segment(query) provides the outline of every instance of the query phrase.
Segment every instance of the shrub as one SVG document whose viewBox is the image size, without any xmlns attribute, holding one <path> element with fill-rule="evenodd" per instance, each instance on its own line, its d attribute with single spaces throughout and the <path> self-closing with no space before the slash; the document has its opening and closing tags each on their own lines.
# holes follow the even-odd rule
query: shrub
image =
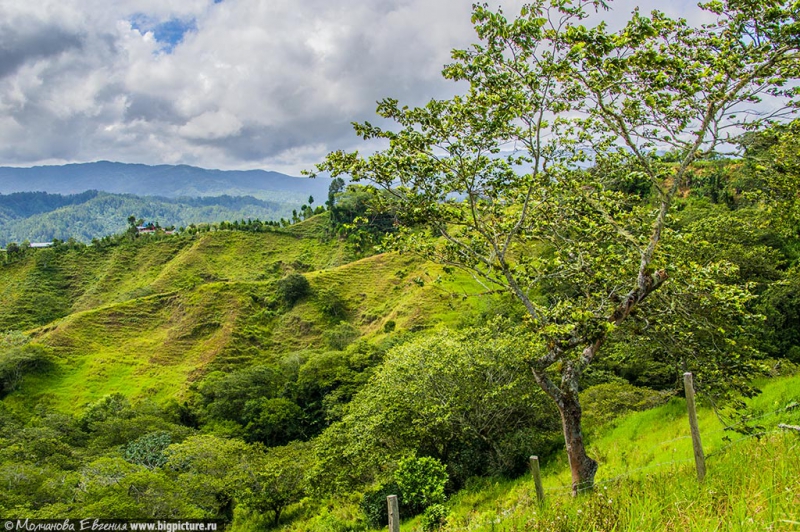
<svg viewBox="0 0 800 532">
<path fill-rule="evenodd" d="M 259 441 L 270 447 L 280 445 L 284 445 L 302 436 L 302 427 L 303 413 L 302 409 L 290 400 L 285 398 L 271 398 L 261 397 L 247 402 L 244 407 L 243 418 L 247 424 L 245 428 L 246 434 L 245 439 L 251 442 Z"/>
<path fill-rule="evenodd" d="M 345 302 L 338 293 L 330 289 L 325 288 L 317 291 L 317 299 L 321 311 L 327 315 L 334 318 L 341 318 L 346 314 L 347 310 Z"/>
<path fill-rule="evenodd" d="M 800 267 L 795 266 L 787 271 L 783 280 L 772 283 L 760 298 L 759 312 L 766 317 L 766 322 L 763 328 L 763 349 L 772 356 L 780 357 L 784 356 L 794 362 L 800 362 L 800 329 L 797 325 L 800 321 Z"/>
<path fill-rule="evenodd" d="M 449 477 L 446 471 L 446 466 L 434 457 L 416 457 L 412 456 L 401 460 L 395 473 L 395 479 L 403 495 L 404 502 L 414 513 L 418 513 L 433 504 L 442 504 L 445 499 L 444 489 Z"/>
<path fill-rule="evenodd" d="M 279 371 L 272 367 L 263 365 L 256 365 L 228 373 L 217 371 L 209 373 L 197 386 L 204 409 L 203 415 L 210 419 L 223 420 L 233 420 L 246 425 L 243 419 L 246 403 L 262 397 L 271 398 L 276 397 L 283 385 L 283 379 Z"/>
<path fill-rule="evenodd" d="M 323 335 L 324 339 L 331 349 L 339 350 L 343 350 L 359 337 L 359 332 L 354 326 L 349 323 L 342 321 L 338 325 L 327 331 Z"/>
<path fill-rule="evenodd" d="M 386 354 L 382 365 L 352 399 L 338 424 L 331 425 L 320 437 L 325 450 L 319 453 L 321 486 L 339 483 L 351 490 L 351 479 L 379 474 L 387 456 L 433 456 L 447 465 L 448 489 L 457 489 L 470 477 L 477 475 L 515 475 L 524 471 L 530 454 L 543 454 L 558 444 L 561 433 L 557 411 L 536 386 L 531 372 L 522 360 L 516 329 L 506 331 L 498 327 L 460 331 L 439 330 L 437 335 L 409 340 L 408 334 L 389 336 L 395 345 Z"/>
<path fill-rule="evenodd" d="M 123 456 L 126 461 L 152 469 L 159 468 L 166 464 L 167 460 L 166 449 L 172 442 L 171 436 L 168 432 L 162 431 L 147 434 L 127 444 L 123 450 Z"/>
<path fill-rule="evenodd" d="M 29 343 L 30 338 L 20 331 L 15 330 L 11 330 L 0 334 L 0 350 L 6 351 L 5 350 L 15 347 L 20 347 Z"/>
<path fill-rule="evenodd" d="M 42 373 L 47 371 L 52 367 L 52 362 L 43 347 L 29 344 L 21 345 L 17 344 L 6 351 L 0 347 L 0 398 L 17 389 L 21 383 L 23 378 L 26 374 L 38 372 Z M 6 337 L 8 344 L 13 345 L 16 340 Z"/>
<path fill-rule="evenodd" d="M 383 329 L 385 333 L 389 333 L 394 331 L 396 327 L 396 324 L 394 320 L 388 320 L 384 325 Z"/>
<path fill-rule="evenodd" d="M 441 528 L 445 524 L 448 512 L 446 508 L 441 504 L 433 504 L 424 511 L 421 520 L 422 528 L 424 532 L 432 532 Z"/>
<path fill-rule="evenodd" d="M 278 297 L 290 307 L 294 306 L 298 301 L 310 293 L 310 286 L 307 279 L 301 274 L 297 273 L 292 273 L 278 281 L 276 289 Z"/>
<path fill-rule="evenodd" d="M 392 495 L 397 495 L 401 517 L 404 513 L 404 502 L 400 488 L 396 482 L 390 482 L 366 492 L 363 497 L 360 506 L 365 515 L 367 524 L 374 529 L 385 528 L 388 524 L 388 511 L 387 496 Z"/>
</svg>

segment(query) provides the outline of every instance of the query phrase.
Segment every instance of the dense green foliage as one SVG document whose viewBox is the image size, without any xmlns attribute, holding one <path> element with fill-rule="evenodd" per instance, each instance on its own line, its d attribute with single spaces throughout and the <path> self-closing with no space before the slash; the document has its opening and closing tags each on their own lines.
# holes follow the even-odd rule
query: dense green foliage
<svg viewBox="0 0 800 532">
<path fill-rule="evenodd" d="M 588 169 L 566 121 L 547 125 L 559 140 L 537 147 L 542 158 L 576 157 L 522 176 L 516 171 L 538 155 L 497 157 L 533 104 L 518 95 L 542 95 L 512 76 L 504 46 L 524 51 L 545 34 L 531 7 L 515 23 L 478 5 L 475 22 L 487 48 L 460 52 L 448 75 L 474 83 L 470 96 L 410 111 L 388 100 L 380 109 L 406 126 L 397 134 L 361 126 L 365 132 L 388 138 L 395 150 L 367 160 L 340 154 L 332 162 L 385 179 L 382 192 L 333 180 L 324 213 L 312 198 L 290 220 L 195 223 L 176 234 L 139 235 L 135 215 L 126 231 L 85 245 L 73 240 L 44 249 L 10 245 L 0 267 L 0 369 L 0 514 L 10 517 L 215 518 L 237 529 L 365 530 L 386 524 L 386 495 L 397 494 L 406 528 L 441 529 L 684 529 L 693 527 L 689 507 L 700 507 L 699 528 L 722 516 L 731 529 L 767 528 L 798 520 L 796 440 L 770 434 L 776 422 L 799 423 L 798 377 L 789 377 L 800 354 L 800 233 L 797 123 L 756 128 L 740 139 L 743 152 L 725 158 L 680 139 L 669 153 L 631 154 L 595 139 L 603 151 Z M 553 80 L 577 64 L 614 81 L 612 51 L 621 43 L 636 47 L 661 33 L 696 46 L 683 23 L 637 16 L 620 36 L 573 26 Z M 577 491 L 574 472 L 563 453 L 565 405 L 578 408 L 587 458 L 600 463 L 600 489 L 572 503 L 557 497 L 540 509 L 526 474 L 530 455 L 540 456 L 549 493 Z M 665 463 L 692 460 L 681 395 L 681 373 L 695 372 L 703 436 L 713 459 L 707 486 L 697 486 L 685 469 L 661 469 Z M 643 88 L 659 82 L 638 47 L 625 71 L 637 80 L 639 101 L 622 110 L 637 119 L 674 108 L 667 122 L 688 119 L 698 104 L 669 91 L 694 91 L 693 85 L 663 90 L 652 103 Z M 727 81 L 677 71 L 678 50 L 667 49 L 666 74 L 714 91 Z M 771 466 L 744 472 L 732 430 L 766 437 L 740 447 Z M 556 112 L 587 111 L 568 91 L 549 102 Z M 451 157 L 427 158 L 414 151 L 446 138 Z M 445 264 L 381 250 L 399 242 Z M 52 207 L 65 199 L 34 195 L 29 212 Z M 595 64 L 592 47 L 610 63 Z M 756 375 L 780 376 L 774 381 L 752 381 Z M 638 473 L 655 467 L 656 478 Z"/>
<path fill-rule="evenodd" d="M 100 194 L 96 191 L 87 191 L 80 194 L 65 195 L 55 194 L 49 194 L 45 192 L 21 192 L 4 195 L 0 194 L 0 221 L 5 222 L 16 219 L 26 218 L 38 214 L 52 211 L 69 205 L 82 204 Z"/>
<path fill-rule="evenodd" d="M 302 298 L 309 294 L 310 290 L 310 284 L 303 275 L 297 273 L 293 273 L 277 282 L 276 291 L 281 300 L 290 307 L 294 306 Z"/>
<path fill-rule="evenodd" d="M 445 500 L 445 488 L 448 478 L 445 466 L 435 458 L 427 457 L 412 457 L 399 460 L 394 474 L 395 480 L 400 491 L 403 495 L 404 504 L 419 512 L 434 504 L 442 504 Z"/>
<path fill-rule="evenodd" d="M 2 409 L 3 481 L 14 479 L 0 502 L 4 515 L 43 516 L 89 511 L 96 516 L 233 517 L 234 509 L 268 514 L 273 521 L 308 488 L 304 475 L 286 476 L 287 463 L 301 473 L 308 472 L 309 448 L 304 448 L 301 459 L 264 451 L 262 445 L 298 447 L 291 440 L 309 440 L 343 415 L 343 409 L 365 383 L 393 341 L 382 330 L 388 316 L 397 324 L 397 342 L 411 326 L 425 328 L 430 319 L 456 321 L 468 306 L 410 280 L 430 276 L 429 265 L 394 255 L 370 258 L 351 264 L 347 245 L 326 237 L 324 220 L 309 220 L 290 228 L 253 231 L 247 226 L 225 230 L 217 226 L 173 236 L 123 234 L 92 246 L 64 243 L 45 249 L 28 249 L 1 266 L 4 328 L 34 329 L 4 334 L 0 354 L 5 398 Z M 280 280 L 304 279 L 303 297 L 286 306 Z M 452 277 L 444 285 L 458 286 L 464 280 Z M 284 485 L 286 492 L 276 501 L 277 485 Z M 38 448 L 27 445 L 31 439 L 42 442 Z M 363 335 L 371 341 L 353 341 Z"/>
<path fill-rule="evenodd" d="M 0 399 L 9 393 L 17 389 L 21 382 L 24 375 L 29 372 L 33 373 L 46 371 L 51 366 L 51 361 L 44 349 L 40 346 L 28 345 L 28 339 L 15 330 L 5 334 L 0 343 Z"/>
<path fill-rule="evenodd" d="M 11 516 L 60 516 L 66 511 L 113 517 L 211 517 L 232 520 L 240 526 L 269 525 L 307 516 L 310 529 L 341 521 L 379 526 L 385 516 L 387 493 L 404 495 L 400 483 L 406 456 L 441 463 L 449 481 L 423 503 L 402 500 L 401 513 L 407 517 L 430 507 L 419 519 L 423 527 L 458 526 L 451 510 L 459 504 L 458 492 L 478 476 L 516 477 L 524 472 L 529 454 L 549 457 L 559 445 L 558 417 L 526 369 L 523 322 L 503 298 L 480 312 L 451 309 L 462 298 L 440 297 L 456 288 L 445 271 L 432 278 L 430 268 L 383 254 L 347 265 L 347 243 L 328 239 L 324 223 L 309 220 L 291 228 L 264 233 L 236 230 L 199 231 L 178 237 L 123 239 L 97 247 L 66 245 L 28 252 L 0 269 L 8 297 L 36 297 L 36 305 L 5 305 L 1 315 L 9 329 L 17 322 L 45 326 L 29 335 L 16 332 L 5 334 L 0 355 L 7 395 L 0 410 L 0 438 L 4 439 L 0 474 L 7 486 L 0 505 Z M 749 313 L 761 310 L 769 319 L 747 323 L 752 344 L 780 360 L 797 346 L 792 287 L 797 235 L 787 231 L 769 199 L 734 194 L 734 202 L 714 204 L 689 187 L 673 221 L 675 229 L 697 235 L 696 259 L 731 264 L 722 273 L 737 284 L 752 283 Z M 655 315 L 641 314 L 610 340 L 608 353 L 585 378 L 593 386 L 581 393 L 590 437 L 599 439 L 624 413 L 658 405 L 677 387 L 682 361 L 657 347 L 671 340 Z M 162 371 L 117 394 L 106 377 L 124 368 L 126 344 L 136 339 L 130 348 L 146 354 L 141 369 L 154 362 Z M 362 492 L 349 518 L 335 516 L 301 498 L 312 492 L 333 501 L 349 491 Z M 305 295 L 289 307 L 278 287 L 288 277 L 306 279 Z M 422 307 L 429 316 L 454 314 L 449 327 L 431 334 L 414 310 Z M 187 350 L 218 355 L 205 365 L 169 362 Z M 750 165 L 723 165 L 728 188 L 746 178 Z M 95 370 L 100 379 L 83 393 L 69 375 L 89 379 Z M 76 374 L 64 357 L 96 363 Z M 722 399 L 708 383 L 701 382 L 700 396 Z M 138 339 L 143 328 L 153 336 L 151 347 Z M 689 313 L 695 304 L 690 298 L 680 309 Z M 194 375 L 191 386 L 179 386 L 188 375 Z M 456 498 L 440 506 L 441 494 Z M 758 338 L 776 338 L 775 343 L 758 343 Z M 281 254 L 258 254 L 273 248 Z M 329 262 L 339 252 L 340 264 Z"/>
<path fill-rule="evenodd" d="M 388 97 L 378 103 L 377 114 L 391 124 L 387 129 L 366 122 L 353 124 L 359 138 L 381 141 L 385 148 L 371 154 L 332 152 L 317 168 L 336 177 L 344 175 L 369 184 L 379 212 L 392 213 L 405 230 L 399 244 L 439 263 L 468 271 L 487 287 L 509 293 L 526 315 L 530 342 L 528 364 L 539 386 L 558 408 L 573 477 L 573 494 L 593 482 L 599 463 L 588 455 L 582 433 L 580 394 L 582 376 L 608 349 L 618 331 L 638 327 L 635 335 L 648 349 L 657 344 L 710 387 L 732 394 L 750 394 L 748 379 L 757 364 L 748 324 L 756 318 L 747 309 L 753 295 L 724 257 L 703 257 L 705 226 L 677 232 L 669 219 L 697 160 L 715 160 L 728 141 L 727 129 L 758 131 L 774 123 L 772 117 L 791 115 L 799 91 L 793 82 L 798 78 L 797 6 L 789 2 L 721 1 L 701 5 L 715 21 L 694 27 L 683 19 L 673 20 L 658 11 L 645 15 L 636 10 L 624 27 L 612 31 L 604 22 L 586 28 L 589 11 L 606 3 L 540 0 L 524 5 L 515 19 L 476 3 L 472 17 L 479 43 L 452 53 L 454 61 L 443 69 L 443 77 L 468 84 L 466 93 L 411 109 Z M 697 180 L 702 195 L 720 202 L 723 177 L 718 168 Z M 742 108 L 768 95 L 778 110 L 762 120 Z M 742 275 L 753 276 L 747 267 L 768 271 L 756 247 L 743 257 Z M 668 317 L 646 334 L 634 322 L 638 314 Z"/>
</svg>

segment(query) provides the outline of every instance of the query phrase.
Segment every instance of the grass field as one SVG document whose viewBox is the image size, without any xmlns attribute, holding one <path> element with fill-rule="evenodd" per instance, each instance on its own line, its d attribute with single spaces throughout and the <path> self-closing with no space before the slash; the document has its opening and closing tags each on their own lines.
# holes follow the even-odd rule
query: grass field
<svg viewBox="0 0 800 532">
<path fill-rule="evenodd" d="M 596 488 L 572 498 L 569 471 L 561 452 L 545 461 L 542 472 L 546 503 L 539 505 L 533 480 L 528 476 L 517 479 L 476 478 L 446 502 L 448 517 L 440 531 L 652 532 L 667 531 L 800 531 L 800 433 L 778 429 L 778 423 L 800 425 L 800 374 L 764 381 L 762 394 L 748 401 L 748 411 L 761 426 L 756 437 L 726 430 L 711 408 L 701 406 L 698 411 L 707 463 L 707 477 L 699 484 L 694 464 L 685 401 L 677 397 L 660 407 L 619 417 L 612 426 L 599 430 L 599 436 L 590 442 L 590 454 L 600 462 Z M 361 495 L 356 492 L 349 497 L 320 504 L 309 497 L 286 512 L 297 519 L 280 530 L 306 532 L 369 530 L 358 508 Z M 243 515 L 234 525 L 234 530 L 256 530 L 259 522 Z M 423 531 L 420 516 L 402 521 L 402 532 Z"/>
<path fill-rule="evenodd" d="M 569 470 L 560 455 L 545 465 L 542 471 L 547 503 L 539 508 L 534 485 L 530 478 L 507 481 L 484 480 L 454 496 L 448 504 L 450 515 L 445 530 L 506 531 L 538 530 L 547 531 L 711 531 L 800 530 L 800 433 L 778 429 L 778 423 L 797 424 L 800 420 L 800 375 L 775 379 L 764 383 L 764 393 L 748 402 L 749 412 L 757 418 L 757 436 L 747 436 L 726 430 L 711 408 L 701 408 L 699 412 L 701 435 L 707 459 L 707 477 L 702 484 L 697 481 L 684 399 L 674 398 L 667 404 L 647 411 L 627 415 L 590 443 L 590 454 L 600 462 L 596 489 L 573 499 L 570 494 Z M 419 519 L 404 523 L 403 530 L 419 530 Z"/>
</svg>

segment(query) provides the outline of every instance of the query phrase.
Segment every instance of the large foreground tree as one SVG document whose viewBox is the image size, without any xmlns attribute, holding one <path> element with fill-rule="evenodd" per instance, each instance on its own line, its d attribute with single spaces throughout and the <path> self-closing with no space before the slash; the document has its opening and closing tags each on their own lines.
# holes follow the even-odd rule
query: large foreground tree
<svg viewBox="0 0 800 532">
<path fill-rule="evenodd" d="M 783 0 L 732 0 L 704 5 L 717 21 L 698 28 L 655 11 L 648 16 L 635 12 L 623 29 L 611 33 L 604 24 L 584 27 L 589 11 L 607 8 L 601 1 L 539 0 L 524 8 L 513 21 L 481 4 L 474 7 L 473 20 L 480 43 L 453 53 L 454 63 L 444 68 L 444 77 L 470 84 L 466 94 L 418 108 L 401 107 L 395 99 L 380 101 L 377 113 L 400 127 L 390 131 L 367 123 L 354 125 L 364 139 L 385 139 L 390 147 L 369 156 L 342 152 L 331 153 L 317 169 L 370 182 L 391 192 L 398 221 L 406 228 L 404 244 L 434 260 L 467 270 L 488 287 L 508 291 L 525 307 L 533 341 L 528 361 L 537 382 L 559 408 L 575 492 L 591 486 L 598 466 L 586 453 L 581 428 L 580 377 L 614 333 L 669 280 L 683 282 L 730 311 L 740 311 L 747 293 L 715 285 L 715 264 L 692 264 L 684 252 L 680 261 L 670 253 L 668 214 L 694 161 L 725 148 L 728 135 L 780 117 L 792 89 L 782 90 L 797 72 L 797 8 Z M 769 95 L 770 116 L 753 112 L 763 95 Z M 657 154 L 669 150 L 671 163 Z M 721 348 L 735 351 L 735 341 Z"/>
</svg>

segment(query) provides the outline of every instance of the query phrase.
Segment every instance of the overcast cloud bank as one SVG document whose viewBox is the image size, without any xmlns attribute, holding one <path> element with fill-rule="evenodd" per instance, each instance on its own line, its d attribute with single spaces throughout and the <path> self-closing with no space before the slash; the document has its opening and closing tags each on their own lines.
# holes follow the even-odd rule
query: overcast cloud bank
<svg viewBox="0 0 800 532">
<path fill-rule="evenodd" d="M 450 60 L 450 50 L 475 41 L 470 20 L 471 2 L 463 0 L 382 0 L 366 2 L 358 0 L 137 0 L 110 2 L 103 0 L 3 0 L 0 11 L 0 165 L 28 165 L 107 160 L 153 164 L 189 164 L 209 168 L 237 169 L 260 168 L 295 174 L 319 161 L 329 150 L 358 148 L 360 141 L 353 135 L 350 121 L 374 120 L 375 101 L 391 96 L 413 106 L 458 92 L 458 86 L 441 78 L 441 67 Z M 636 4 L 649 11 L 656 2 L 617 1 L 614 13 L 604 15 L 612 21 L 623 21 Z M 696 14 L 686 2 L 672 4 L 670 15 Z M 523 2 L 501 2 L 507 13 L 514 14 Z"/>
</svg>

